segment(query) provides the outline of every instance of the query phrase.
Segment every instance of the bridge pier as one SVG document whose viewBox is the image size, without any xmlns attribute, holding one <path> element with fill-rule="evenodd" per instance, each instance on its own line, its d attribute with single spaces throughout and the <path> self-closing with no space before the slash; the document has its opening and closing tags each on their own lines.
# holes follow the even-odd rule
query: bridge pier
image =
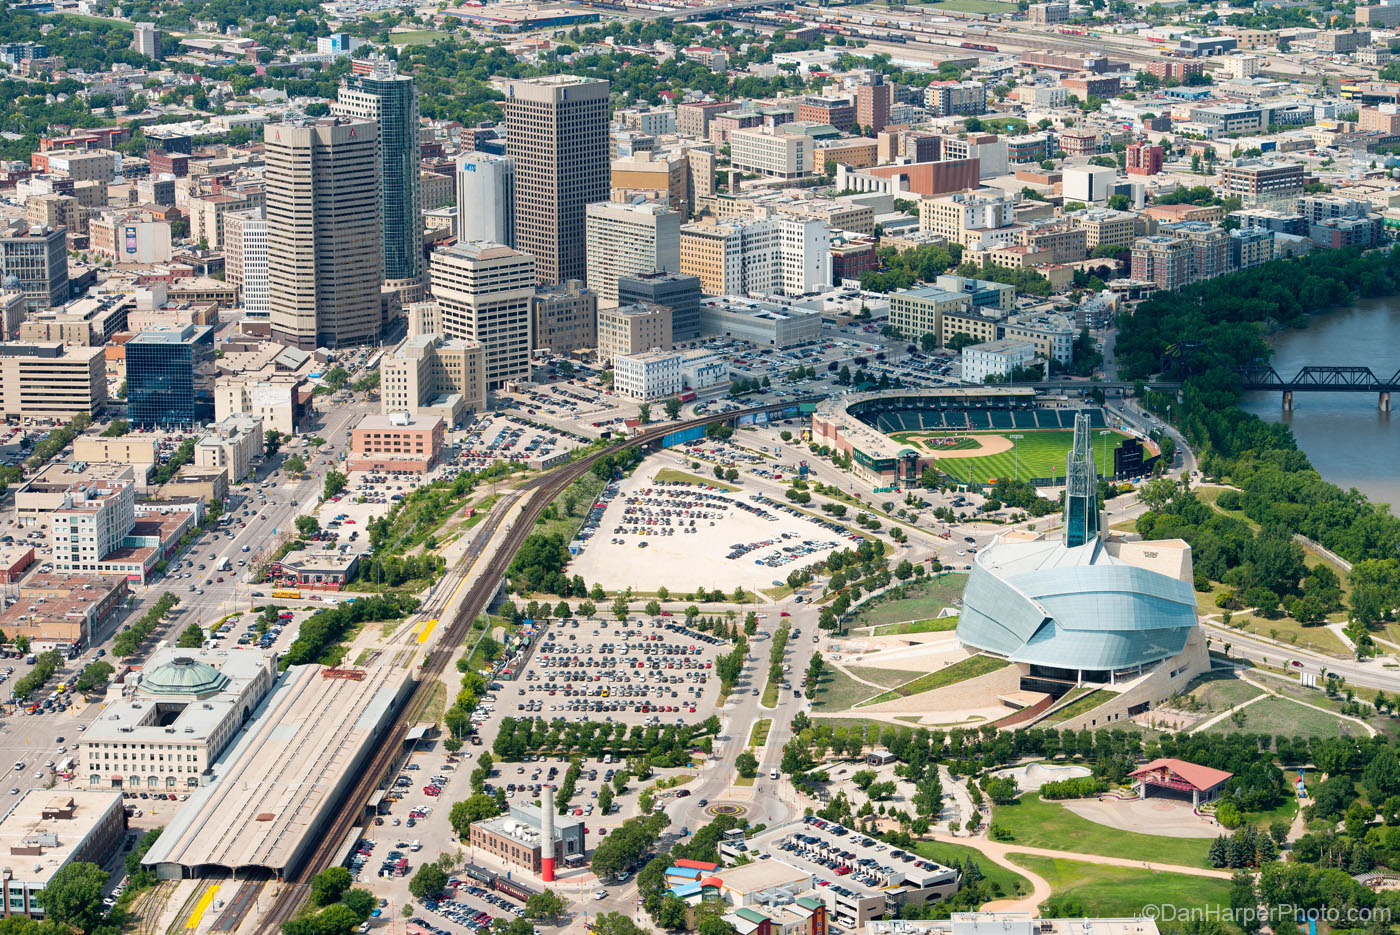
<svg viewBox="0 0 1400 935">
<path fill-rule="evenodd" d="M 1378 402 L 1378 409 L 1383 412 L 1389 412 L 1391 409 L 1391 393 L 1388 391 L 1383 391 L 1379 393 Z"/>
<path fill-rule="evenodd" d="M 1282 396 L 1282 407 L 1284 411 L 1292 411 L 1294 407 L 1294 395 L 1292 390 L 1284 390 Z"/>
</svg>

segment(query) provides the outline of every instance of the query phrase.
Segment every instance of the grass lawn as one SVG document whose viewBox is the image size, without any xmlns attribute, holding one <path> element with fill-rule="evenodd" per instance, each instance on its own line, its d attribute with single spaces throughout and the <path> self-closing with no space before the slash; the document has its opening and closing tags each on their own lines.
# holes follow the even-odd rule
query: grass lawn
<svg viewBox="0 0 1400 935">
<path fill-rule="evenodd" d="M 1208 907 L 1228 909 L 1230 880 L 1115 866 L 1101 866 L 1086 862 L 1013 853 L 1009 855 L 1012 861 L 1046 880 L 1052 888 L 1053 896 L 1071 900 L 1089 916 L 1123 918 L 1141 915 L 1146 906 L 1175 906 L 1194 909 Z"/>
<path fill-rule="evenodd" d="M 1005 660 L 983 655 L 978 655 L 961 660 L 935 672 L 925 674 L 900 685 L 869 700 L 866 704 L 874 704 L 923 693 L 977 677 L 1000 669 L 1010 664 Z"/>
<path fill-rule="evenodd" d="M 1021 134 L 1027 132 L 1029 126 L 1026 120 L 1020 117 L 1004 117 L 984 119 L 981 120 L 986 131 L 993 132 L 1015 134 Z"/>
<path fill-rule="evenodd" d="M 545 534 L 560 534 L 565 543 L 572 541 L 582 524 L 593 501 L 603 489 L 605 483 L 590 471 L 586 473 L 573 483 L 551 504 L 557 513 L 554 519 L 540 519 L 536 524 L 534 532 Z M 573 515 L 567 515 L 565 508 L 566 502 L 570 497 L 574 503 Z"/>
<path fill-rule="evenodd" d="M 1364 732 L 1354 723 L 1282 698 L 1270 697 L 1262 700 L 1241 711 L 1242 723 L 1237 725 L 1233 718 L 1227 718 L 1207 729 L 1211 731 L 1283 734 L 1291 736 L 1335 736 L 1340 733 L 1355 736 Z"/>
<path fill-rule="evenodd" d="M 429 693 L 424 701 L 413 713 L 412 720 L 422 722 L 429 721 L 440 724 L 445 713 L 447 696 L 447 687 L 440 681 L 436 681 L 431 685 Z"/>
<path fill-rule="evenodd" d="M 724 491 L 733 492 L 740 489 L 736 487 L 713 478 L 708 479 L 692 474 L 669 468 L 663 468 L 657 472 L 654 479 L 658 481 L 673 482 L 677 481 L 689 484 L 711 486 Z"/>
<path fill-rule="evenodd" d="M 1129 859 L 1142 859 L 1146 854 L 1158 861 L 1186 866 L 1205 866 L 1210 840 L 1206 839 L 1179 838 L 1149 835 L 1121 830 L 1080 817 L 1059 804 L 1042 800 L 1038 793 L 1020 796 L 1015 804 L 995 806 L 992 820 L 1010 833 L 1012 842 L 1030 846 Z"/>
<path fill-rule="evenodd" d="M 843 711 L 879 692 L 878 691 L 853 679 L 845 673 L 829 665 L 824 669 L 818 689 L 812 696 L 812 706 L 814 711 Z M 907 681 L 909 673 L 902 673 Z"/>
<path fill-rule="evenodd" d="M 1351 658 L 1351 653 L 1336 634 L 1322 625 L 1304 626 L 1292 617 L 1282 616 L 1277 619 L 1269 619 L 1255 615 L 1235 613 L 1231 621 L 1232 626 L 1243 623 L 1242 629 L 1251 633 L 1339 658 Z M 1213 613 L 1219 613 L 1219 609 L 1213 609 Z"/>
<path fill-rule="evenodd" d="M 756 777 L 748 777 L 736 776 L 731 784 L 736 787 L 750 787 L 754 785 Z"/>
<path fill-rule="evenodd" d="M 945 866 L 972 860 L 977 862 L 984 876 L 995 890 L 1007 896 L 1021 896 L 1031 892 L 1031 886 L 1026 878 L 993 862 L 976 849 L 968 846 L 951 843 L 918 840 L 912 850 L 920 856 Z"/>
<path fill-rule="evenodd" d="M 938 459 L 937 468 L 964 482 L 973 477 L 979 482 L 1016 476 L 1022 479 L 1064 477 L 1066 456 L 1072 445 L 1073 432 L 1069 430 L 1020 430 L 1008 429 L 1004 431 L 947 434 L 1003 437 L 1007 434 L 1022 434 L 1023 438 L 1014 442 L 1010 449 L 986 456 Z M 1094 455 L 1103 464 L 1128 436 L 1112 431 L 1108 437 L 1095 436 Z"/>
<path fill-rule="evenodd" d="M 1064 722 L 1080 716 L 1107 701 L 1112 693 L 1102 689 L 1095 689 L 1084 694 L 1053 714 L 1038 726 L 1045 727 Z"/>
<path fill-rule="evenodd" d="M 1298 801 L 1296 797 L 1290 794 L 1285 796 L 1280 805 L 1268 811 L 1250 812 L 1244 813 L 1243 818 L 1252 824 L 1265 829 L 1274 821 L 1281 820 L 1291 823 L 1297 814 L 1298 808 Z"/>
<path fill-rule="evenodd" d="M 865 718 L 843 717 L 822 717 L 814 720 L 814 725 L 827 725 L 833 729 L 844 728 L 848 731 L 855 729 L 866 729 L 868 738 L 872 736 L 878 738 L 881 731 L 887 728 L 895 728 L 891 723 Z M 875 734 L 869 734 L 873 730 Z"/>
<path fill-rule="evenodd" d="M 876 668 L 878 667 L 846 666 L 847 671 L 860 679 L 877 684 L 885 688 L 894 688 L 908 681 L 916 675 L 908 670 Z"/>
<path fill-rule="evenodd" d="M 1188 693 L 1207 711 L 1218 712 L 1230 709 L 1262 694 L 1262 690 L 1236 677 L 1230 673 L 1221 672 L 1208 674 L 1196 679 L 1192 686 L 1188 686 Z"/>
<path fill-rule="evenodd" d="M 873 627 L 870 636 L 898 635 L 927 632 L 944 632 L 956 629 L 959 617 L 954 616 L 936 618 L 903 623 L 891 624 Z"/>
<path fill-rule="evenodd" d="M 766 743 L 772 724 L 771 719 L 761 719 L 754 724 L 752 729 L 749 741 L 749 746 L 756 749 L 762 747 Z"/>
<path fill-rule="evenodd" d="M 852 627 L 881 625 L 933 619 L 945 607 L 952 605 L 955 600 L 960 599 L 967 579 L 967 575 L 950 573 L 937 576 L 906 586 L 903 597 L 867 604 L 852 623 Z"/>
<path fill-rule="evenodd" d="M 769 679 L 763 691 L 761 698 L 761 705 L 766 708 L 772 708 L 776 707 L 778 696 L 780 689 L 780 680 Z"/>
<path fill-rule="evenodd" d="M 447 38 L 450 34 L 439 30 L 413 30 L 401 32 L 394 32 L 390 34 L 390 43 L 397 46 L 404 46 L 422 44 L 430 44 L 440 39 Z"/>
</svg>

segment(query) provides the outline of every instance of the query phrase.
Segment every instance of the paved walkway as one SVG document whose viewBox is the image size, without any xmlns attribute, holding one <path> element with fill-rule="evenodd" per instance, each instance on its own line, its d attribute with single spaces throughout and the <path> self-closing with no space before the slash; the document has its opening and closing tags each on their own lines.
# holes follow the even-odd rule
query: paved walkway
<svg viewBox="0 0 1400 935">
<path fill-rule="evenodd" d="M 880 685 L 857 676 L 844 665 L 840 663 L 828 660 L 829 664 L 846 676 L 859 683 L 876 689 L 878 694 L 890 690 L 887 686 Z M 911 671 L 910 676 L 911 680 L 919 676 Z"/>
<path fill-rule="evenodd" d="M 1197 723 L 1188 732 L 1198 732 L 1208 728 L 1230 716 L 1237 711 L 1256 703 L 1270 694 L 1268 693 L 1255 696 L 1214 716 Z"/>
</svg>

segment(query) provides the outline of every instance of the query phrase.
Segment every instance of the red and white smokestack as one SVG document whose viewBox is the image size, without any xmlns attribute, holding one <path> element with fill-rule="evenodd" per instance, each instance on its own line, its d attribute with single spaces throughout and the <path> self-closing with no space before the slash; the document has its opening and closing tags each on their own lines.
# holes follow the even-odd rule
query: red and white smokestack
<svg viewBox="0 0 1400 935">
<path fill-rule="evenodd" d="M 554 791 L 552 785 L 546 785 L 543 790 L 541 821 L 541 844 L 542 864 L 541 875 L 544 882 L 549 883 L 555 881 L 554 818 L 555 807 L 554 802 Z"/>
</svg>

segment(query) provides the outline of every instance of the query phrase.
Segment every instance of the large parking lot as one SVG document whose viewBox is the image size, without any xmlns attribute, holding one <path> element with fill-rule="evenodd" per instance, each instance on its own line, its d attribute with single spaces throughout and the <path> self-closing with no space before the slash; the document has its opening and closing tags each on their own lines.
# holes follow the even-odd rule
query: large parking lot
<svg viewBox="0 0 1400 935">
<path fill-rule="evenodd" d="M 627 621 L 586 620 L 555 621 L 546 628 L 520 679 L 503 683 L 495 708 L 504 716 L 643 724 L 693 723 L 707 718 L 717 702 L 718 682 L 713 670 L 716 654 L 727 650 L 730 643 L 686 626 L 682 617 L 657 619 L 633 618 Z"/>
<path fill-rule="evenodd" d="M 453 438 L 460 446 L 455 459 L 457 465 L 470 469 L 481 469 L 496 461 L 521 462 L 548 458 L 556 454 L 568 452 L 584 444 L 583 440 L 561 431 L 544 427 L 514 416 L 483 415 L 465 427 L 461 435 Z"/>
<path fill-rule="evenodd" d="M 657 469 L 639 471 L 621 484 L 601 512 L 590 516 L 591 533 L 581 553 L 570 562 L 569 571 L 612 591 L 645 582 L 650 590 L 664 585 L 677 594 L 703 587 L 760 589 L 786 578 L 791 571 L 820 561 L 834 550 L 850 546 L 849 533 L 834 531 L 831 524 L 748 493 L 681 481 L 656 481 Z"/>
</svg>

